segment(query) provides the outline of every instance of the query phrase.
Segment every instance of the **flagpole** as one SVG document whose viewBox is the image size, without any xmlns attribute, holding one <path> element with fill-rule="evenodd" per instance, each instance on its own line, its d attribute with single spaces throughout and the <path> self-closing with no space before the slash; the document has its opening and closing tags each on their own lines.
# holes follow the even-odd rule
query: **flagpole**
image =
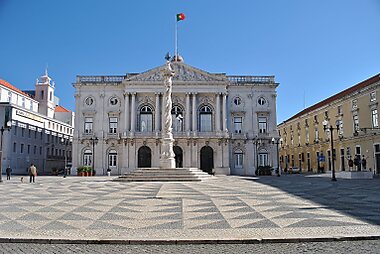
<svg viewBox="0 0 380 254">
<path fill-rule="evenodd" d="M 177 60 L 178 52 L 178 23 L 177 18 L 176 16 L 175 23 L 175 53 L 174 51 L 175 57 L 174 55 L 175 59 L 176 60 Z"/>
</svg>

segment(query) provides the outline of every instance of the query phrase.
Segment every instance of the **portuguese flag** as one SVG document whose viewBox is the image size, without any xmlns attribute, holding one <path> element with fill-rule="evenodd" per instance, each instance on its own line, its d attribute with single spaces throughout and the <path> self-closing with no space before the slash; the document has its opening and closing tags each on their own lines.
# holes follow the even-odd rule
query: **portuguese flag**
<svg viewBox="0 0 380 254">
<path fill-rule="evenodd" d="M 185 17 L 184 13 L 180 13 L 176 15 L 177 21 L 177 22 L 185 19 Z"/>
</svg>

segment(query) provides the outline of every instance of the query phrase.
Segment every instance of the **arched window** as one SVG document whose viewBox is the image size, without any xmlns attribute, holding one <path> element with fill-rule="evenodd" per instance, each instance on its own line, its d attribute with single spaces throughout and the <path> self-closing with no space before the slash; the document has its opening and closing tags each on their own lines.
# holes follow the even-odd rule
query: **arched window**
<svg viewBox="0 0 380 254">
<path fill-rule="evenodd" d="M 83 157 L 83 165 L 86 166 L 92 166 L 92 151 L 88 149 L 87 148 L 84 152 Z"/>
<path fill-rule="evenodd" d="M 174 106 L 173 106 L 171 111 L 172 117 L 172 125 L 173 131 L 178 132 L 184 131 L 183 130 L 183 111 L 181 107 L 176 105 Z"/>
<path fill-rule="evenodd" d="M 113 168 L 117 167 L 117 152 L 114 150 L 110 150 L 108 156 L 108 166 L 109 168 Z"/>
<path fill-rule="evenodd" d="M 199 130 L 202 132 L 211 132 L 212 130 L 212 110 L 210 106 L 204 105 L 206 106 L 202 106 L 199 111 Z"/>
<path fill-rule="evenodd" d="M 153 116 L 152 109 L 150 106 L 144 105 L 146 106 L 142 106 L 140 110 L 140 115 L 139 128 L 141 132 L 152 132 L 153 128 Z"/>
<path fill-rule="evenodd" d="M 234 162 L 235 168 L 242 168 L 243 166 L 243 151 L 241 149 L 237 149 L 236 151 L 235 149 L 234 156 Z"/>
</svg>

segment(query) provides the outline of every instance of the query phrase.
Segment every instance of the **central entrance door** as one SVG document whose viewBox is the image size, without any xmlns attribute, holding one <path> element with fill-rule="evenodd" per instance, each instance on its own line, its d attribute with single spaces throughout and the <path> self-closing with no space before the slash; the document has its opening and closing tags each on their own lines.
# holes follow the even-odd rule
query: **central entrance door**
<svg viewBox="0 0 380 254">
<path fill-rule="evenodd" d="M 175 162 L 176 168 L 182 168 L 183 166 L 183 152 L 181 148 L 182 147 L 176 146 L 175 147 L 174 145 L 173 150 L 175 154 Z"/>
<path fill-rule="evenodd" d="M 200 169 L 210 174 L 212 173 L 212 169 L 214 168 L 213 154 L 213 150 L 212 148 L 208 146 L 204 146 L 200 151 Z"/>
<path fill-rule="evenodd" d="M 150 148 L 146 146 L 143 146 L 139 148 L 138 153 L 138 167 L 141 168 L 150 168 L 151 166 L 151 150 Z"/>
</svg>

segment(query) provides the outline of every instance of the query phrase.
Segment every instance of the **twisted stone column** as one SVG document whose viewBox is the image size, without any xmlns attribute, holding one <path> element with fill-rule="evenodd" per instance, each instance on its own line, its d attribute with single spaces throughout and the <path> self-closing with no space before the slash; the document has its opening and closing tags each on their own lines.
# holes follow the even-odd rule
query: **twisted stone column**
<svg viewBox="0 0 380 254">
<path fill-rule="evenodd" d="M 174 141 L 172 133 L 172 117 L 171 113 L 172 107 L 172 78 L 175 74 L 168 60 L 165 67 L 161 72 L 164 78 L 165 91 L 163 97 L 163 101 L 162 110 L 163 114 L 162 139 L 163 140 L 162 145 L 162 151 L 160 161 L 160 167 L 168 169 L 175 168 L 175 155 L 173 149 L 173 141 Z"/>
</svg>

